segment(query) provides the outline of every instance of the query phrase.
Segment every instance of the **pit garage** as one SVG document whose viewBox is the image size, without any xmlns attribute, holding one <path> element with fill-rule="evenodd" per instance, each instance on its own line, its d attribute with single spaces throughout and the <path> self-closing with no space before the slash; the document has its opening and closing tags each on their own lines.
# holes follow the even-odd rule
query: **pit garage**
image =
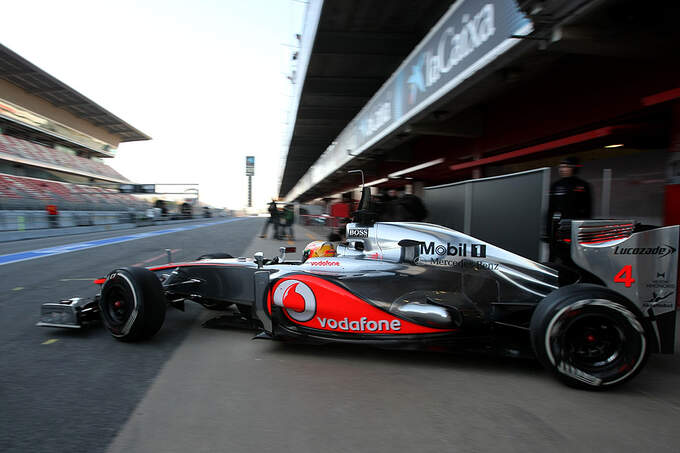
<svg viewBox="0 0 680 453">
<path fill-rule="evenodd" d="M 680 41 L 678 29 L 674 26 L 680 7 L 670 2 L 497 0 L 486 2 L 474 0 L 411 2 L 310 1 L 296 66 L 294 112 L 279 193 L 285 199 L 303 202 L 326 197 L 341 197 L 343 192 L 356 191 L 359 180 L 347 176 L 348 170 L 363 169 L 367 182 L 377 188 L 410 186 L 422 197 L 430 187 L 551 167 L 550 182 L 558 178 L 556 167 L 567 155 L 581 159 L 581 175 L 592 187 L 593 217 L 634 218 L 653 224 L 679 224 L 680 180 L 678 176 L 680 144 L 679 63 L 673 57 Z"/>
</svg>

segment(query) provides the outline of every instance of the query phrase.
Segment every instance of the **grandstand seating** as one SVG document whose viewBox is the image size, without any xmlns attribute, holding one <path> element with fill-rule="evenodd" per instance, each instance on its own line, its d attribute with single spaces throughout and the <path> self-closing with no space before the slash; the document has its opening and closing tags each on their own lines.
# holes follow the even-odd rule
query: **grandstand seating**
<svg viewBox="0 0 680 453">
<path fill-rule="evenodd" d="M 126 180 L 123 176 L 107 165 L 100 162 L 62 152 L 46 146 L 34 143 L 8 135 L 0 134 L 0 153 L 7 154 L 35 161 L 38 163 L 46 163 L 101 176 L 119 179 Z"/>
<path fill-rule="evenodd" d="M 37 209 L 44 210 L 47 204 L 56 205 L 59 210 L 90 211 L 126 211 L 130 209 L 139 210 L 149 208 L 150 204 L 129 194 L 121 194 L 114 190 L 98 187 L 23 177 L 0 173 L 0 209 Z"/>
</svg>

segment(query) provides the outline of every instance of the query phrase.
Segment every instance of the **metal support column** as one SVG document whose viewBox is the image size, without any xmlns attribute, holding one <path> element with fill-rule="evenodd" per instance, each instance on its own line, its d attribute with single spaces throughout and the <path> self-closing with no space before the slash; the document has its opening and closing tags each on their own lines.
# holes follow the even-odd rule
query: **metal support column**
<svg viewBox="0 0 680 453">
<path fill-rule="evenodd" d="M 252 207 L 252 176 L 250 175 L 248 175 L 248 207 Z"/>
</svg>

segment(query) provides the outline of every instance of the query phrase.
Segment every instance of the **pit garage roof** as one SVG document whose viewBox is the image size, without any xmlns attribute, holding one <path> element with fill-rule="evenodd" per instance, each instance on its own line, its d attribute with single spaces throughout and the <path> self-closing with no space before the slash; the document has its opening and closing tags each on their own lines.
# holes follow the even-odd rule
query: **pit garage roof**
<svg viewBox="0 0 680 453">
<path fill-rule="evenodd" d="M 302 89 L 280 188 L 280 195 L 285 195 L 350 121 L 355 116 L 450 6 L 453 0 L 447 0 L 325 0 L 322 6 L 306 73 L 302 79 Z"/>
<path fill-rule="evenodd" d="M 289 199 L 307 200 L 348 190 L 356 180 L 347 177 L 346 170 L 362 168 L 366 174 L 366 181 L 387 177 L 388 173 L 445 156 L 449 161 L 426 170 L 431 180 L 433 171 L 444 171 L 442 178 L 452 178 L 451 165 L 475 157 L 459 153 L 479 144 L 484 146 L 474 151 L 485 157 L 501 152 L 506 144 L 493 142 L 492 130 L 506 122 L 505 114 L 515 117 L 512 113 L 497 111 L 490 107 L 500 96 L 505 102 L 514 97 L 518 107 L 535 93 L 549 93 L 550 97 L 568 88 L 577 93 L 580 85 L 587 90 L 589 78 L 598 75 L 598 82 L 609 88 L 621 68 L 655 68 L 667 61 L 678 41 L 678 33 L 670 24 L 679 7 L 660 0 L 653 0 L 643 8 L 633 0 L 496 0 L 496 5 L 515 4 L 519 12 L 531 21 L 534 30 L 529 35 L 511 34 L 517 43 L 449 91 L 441 91 L 442 96 L 397 124 L 391 119 L 393 127 L 374 134 L 372 140 L 354 143 L 364 133 L 359 126 L 366 115 L 376 110 L 394 79 L 416 66 L 417 58 L 432 47 L 432 43 L 413 49 L 403 59 L 403 65 L 362 108 L 362 112 L 343 124 L 347 127 L 341 135 L 332 137 L 317 130 L 317 149 L 297 149 L 301 139 L 311 136 L 311 130 L 301 134 L 298 126 L 308 121 L 303 114 L 308 85 L 303 87 L 292 140 L 279 194 Z M 411 146 L 414 138 L 447 138 L 444 147 L 437 141 L 438 155 L 425 155 Z M 455 19 L 457 6 L 487 3 L 469 0 L 446 2 L 447 16 Z M 520 148 L 534 144 L 529 142 L 536 139 L 513 132 L 517 144 L 507 143 Z M 556 126 L 541 132 L 549 139 L 563 130 Z M 324 13 L 329 4 L 325 3 L 318 26 L 320 31 L 324 29 Z M 365 74 L 366 64 L 354 68 L 352 74 Z M 317 50 L 316 41 L 309 66 L 311 74 Z M 409 15 L 409 5 L 402 5 L 401 15 Z M 430 29 L 439 17 L 429 19 Z M 525 130 L 528 125 L 520 125 L 517 131 Z M 621 108 L 616 115 L 629 111 Z M 322 151 L 321 159 L 313 157 Z M 384 17 L 381 9 L 376 17 Z M 422 41 L 434 41 L 427 36 Z M 347 76 L 340 76 L 341 83 Z M 609 82 L 600 79 L 612 78 Z"/>
<path fill-rule="evenodd" d="M 5 80 L 19 87 L 32 95 L 42 98 L 57 107 L 65 110 L 76 116 L 108 131 L 120 137 L 122 142 L 149 140 L 151 138 L 130 125 L 110 112 L 25 59 L 0 43 L 0 78 Z"/>
</svg>

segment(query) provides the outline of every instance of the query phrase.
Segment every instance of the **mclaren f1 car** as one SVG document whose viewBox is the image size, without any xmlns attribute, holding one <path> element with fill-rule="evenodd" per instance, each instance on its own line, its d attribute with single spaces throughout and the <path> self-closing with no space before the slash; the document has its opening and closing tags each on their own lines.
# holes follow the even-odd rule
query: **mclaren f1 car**
<svg viewBox="0 0 680 453">
<path fill-rule="evenodd" d="M 651 352 L 672 353 L 678 350 L 678 311 L 676 305 L 678 227 L 646 227 L 629 220 L 562 220 L 555 230 L 556 250 L 563 256 L 559 263 L 539 263 L 457 231 L 429 223 L 375 222 L 368 202 L 370 194 L 366 188 L 353 222 L 346 226 L 346 241 L 336 246 L 317 244 L 305 252 L 302 262 L 287 260 L 285 247 L 271 260 L 256 252 L 253 258 L 233 258 L 225 253 L 206 254 L 194 261 L 147 268 L 132 267 L 116 269 L 95 282 L 102 286 L 93 300 L 76 298 L 42 305 L 39 326 L 80 328 L 99 320 L 117 340 L 134 341 L 151 338 L 162 326 L 168 306 L 182 311 L 187 300 L 213 310 L 226 310 L 215 322 L 220 325 L 253 328 L 259 338 L 316 343 L 361 343 L 380 347 L 440 350 L 494 351 L 509 356 L 532 356 L 566 384 L 593 389 L 610 387 L 626 382 L 640 372 Z"/>
</svg>

